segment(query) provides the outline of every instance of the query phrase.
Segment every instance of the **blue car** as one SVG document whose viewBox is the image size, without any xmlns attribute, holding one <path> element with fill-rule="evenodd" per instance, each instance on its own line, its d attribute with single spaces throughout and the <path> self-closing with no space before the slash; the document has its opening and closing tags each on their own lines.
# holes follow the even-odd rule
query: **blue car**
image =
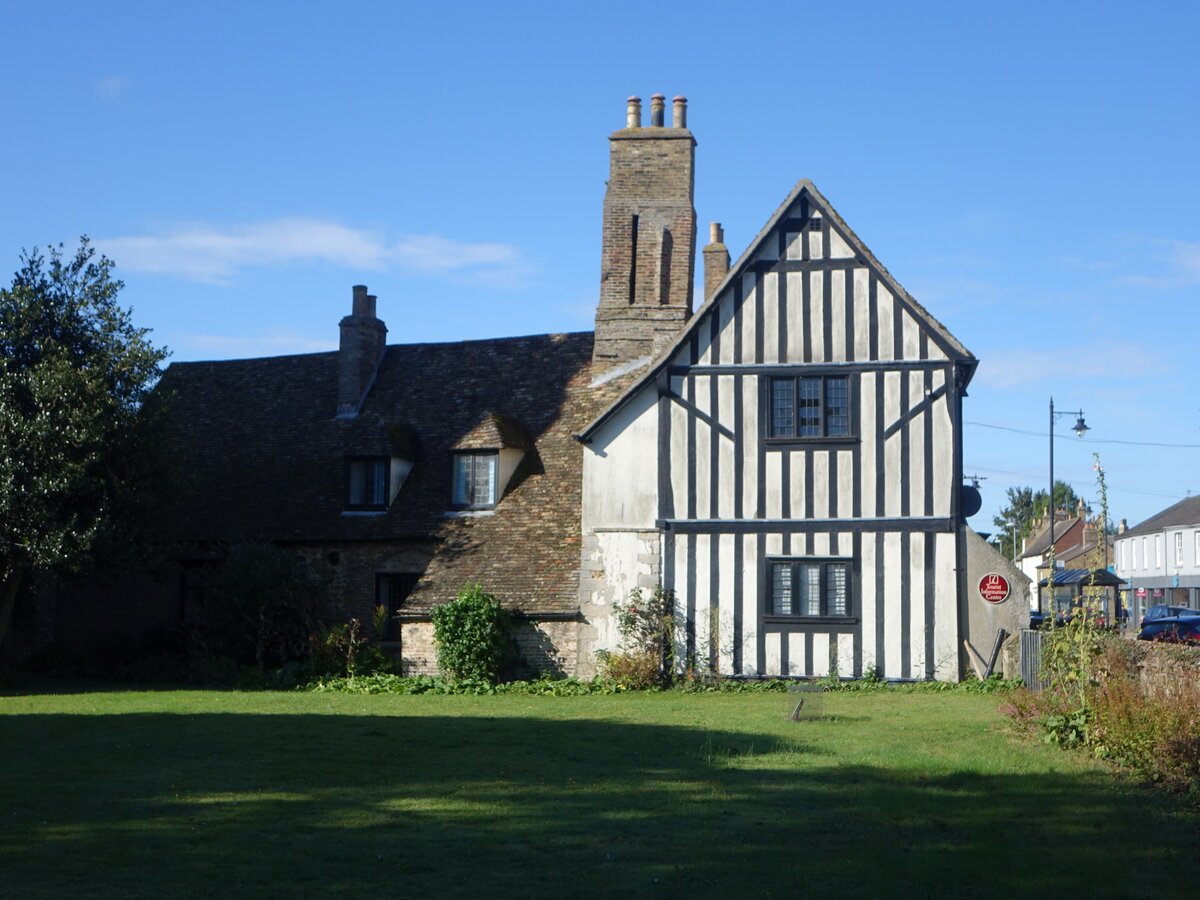
<svg viewBox="0 0 1200 900">
<path fill-rule="evenodd" d="M 1164 605 L 1154 605 L 1149 607 L 1141 620 L 1140 625 L 1143 626 L 1152 621 L 1165 618 L 1181 616 L 1189 616 L 1200 615 L 1200 611 L 1194 610 L 1187 607 Z"/>
<path fill-rule="evenodd" d="M 1142 628 L 1138 636 L 1139 640 L 1200 645 L 1200 615 L 1186 615 L 1160 618 L 1147 622 Z"/>
</svg>

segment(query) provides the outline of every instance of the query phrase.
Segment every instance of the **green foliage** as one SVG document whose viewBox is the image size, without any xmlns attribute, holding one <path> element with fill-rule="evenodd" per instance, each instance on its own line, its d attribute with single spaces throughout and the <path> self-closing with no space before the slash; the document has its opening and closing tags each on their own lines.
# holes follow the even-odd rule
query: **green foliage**
<svg viewBox="0 0 1200 900">
<path fill-rule="evenodd" d="M 620 640 L 617 651 L 597 650 L 597 657 L 603 676 L 627 689 L 644 689 L 667 684 L 671 668 L 671 647 L 675 628 L 672 593 L 659 584 L 647 597 L 639 587 L 631 590 L 627 603 L 614 603 L 614 615 Z"/>
<path fill-rule="evenodd" d="M 992 541 L 1006 558 L 1012 559 L 1020 549 L 1023 540 L 1030 536 L 1034 521 L 1047 512 L 1047 490 L 1036 490 L 1027 486 L 1008 487 L 1007 494 L 1008 505 L 992 520 L 999 532 Z M 1055 508 L 1073 510 L 1077 507 L 1079 498 L 1073 488 L 1067 483 L 1056 480 L 1054 487 Z"/>
<path fill-rule="evenodd" d="M 371 644 L 363 633 L 361 621 L 353 617 L 349 622 L 340 624 L 327 629 L 320 637 L 312 664 L 312 672 L 333 676 L 353 676 L 388 672 L 393 666 L 392 661 L 378 648 Z"/>
<path fill-rule="evenodd" d="M 615 694 L 624 689 L 612 681 L 598 680 L 589 682 L 571 678 L 559 678 L 545 673 L 533 681 L 514 681 L 495 684 L 484 680 L 425 676 L 402 676 L 394 674 L 379 673 L 370 675 L 323 677 L 303 687 L 307 690 L 324 693 L 387 694 L 413 695 L 421 694 L 460 695 L 489 695 L 512 694 L 546 696 L 578 696 Z"/>
<path fill-rule="evenodd" d="M 34 569 L 78 570 L 111 552 L 117 540 L 148 520 L 146 514 L 161 491 L 161 476 L 165 470 L 160 454 L 160 421 L 145 404 L 167 352 L 149 343 L 146 329 L 137 328 L 116 300 L 123 283 L 111 277 L 112 261 L 96 255 L 85 237 L 73 257 L 64 257 L 61 246 L 43 256 L 37 251 L 23 253 L 10 288 L 0 290 L 0 486 L 0 639 L 5 632 L 18 587 Z"/>
<path fill-rule="evenodd" d="M 253 665 L 260 670 L 278 667 L 293 661 L 312 660 L 323 629 L 323 621 L 328 599 L 328 579 L 313 570 L 308 561 L 296 554 L 265 544 L 244 544 L 233 547 L 225 560 L 211 575 L 208 583 L 210 599 L 204 624 L 199 635 L 198 649 L 201 656 L 226 656 L 240 664 Z M 343 648 L 341 652 L 353 661 L 354 652 Z"/>
<path fill-rule="evenodd" d="M 456 678 L 496 684 L 505 665 L 515 656 L 512 640 L 507 629 L 510 617 L 494 596 L 484 591 L 480 584 L 468 584 L 456 599 L 434 608 L 432 614 L 439 666 L 443 672 Z"/>
<path fill-rule="evenodd" d="M 1001 709 L 1015 730 L 1065 748 L 1079 748 L 1120 766 L 1141 780 L 1200 798 L 1200 653 L 1189 647 L 1153 646 L 1125 639 L 1099 627 L 1087 601 L 1069 624 L 1045 631 L 1043 639 L 1043 665 L 1049 688 L 1038 693 L 1022 689 L 1013 693 Z"/>
</svg>

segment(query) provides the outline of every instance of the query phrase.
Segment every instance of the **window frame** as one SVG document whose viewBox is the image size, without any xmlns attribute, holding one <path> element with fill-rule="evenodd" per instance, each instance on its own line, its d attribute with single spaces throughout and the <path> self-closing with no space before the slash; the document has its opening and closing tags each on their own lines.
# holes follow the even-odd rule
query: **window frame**
<svg viewBox="0 0 1200 900">
<path fill-rule="evenodd" d="M 765 558 L 763 585 L 766 610 L 764 616 L 765 621 L 843 624 L 855 624 L 861 621 L 855 605 L 857 578 L 856 560 L 849 557 L 821 556 L 770 556 Z M 801 572 L 815 568 L 818 572 L 819 613 L 796 611 L 803 600 L 796 587 L 802 583 Z M 777 608 L 778 599 L 776 594 L 777 572 L 785 568 L 789 572 L 792 612 L 780 612 Z M 831 573 L 837 568 L 842 569 L 842 612 L 831 612 L 829 607 L 831 580 Z"/>
<path fill-rule="evenodd" d="M 495 450 L 474 450 L 472 451 L 454 451 L 452 458 L 451 487 L 451 508 L 455 510 L 483 510 L 495 508 L 500 498 L 499 476 L 500 472 L 500 453 Z M 476 491 L 476 473 L 475 460 L 490 460 L 491 473 L 490 497 L 482 503 L 475 499 Z M 460 501 L 460 461 L 470 459 L 469 479 L 461 494 L 464 499 Z"/>
<path fill-rule="evenodd" d="M 765 441 L 772 444 L 837 444 L 856 443 L 859 439 L 855 429 L 856 421 L 855 412 L 858 407 L 858 379 L 846 371 L 784 371 L 777 374 L 764 375 L 761 382 L 763 435 Z M 819 382 L 819 434 L 800 434 L 802 414 L 806 409 L 802 387 L 803 382 Z M 844 401 L 845 432 L 830 432 L 830 386 L 839 381 L 845 384 Z M 791 382 L 790 417 L 790 433 L 778 433 L 776 385 Z"/>
<path fill-rule="evenodd" d="M 344 477 L 344 508 L 348 511 L 384 511 L 388 508 L 390 499 L 391 466 L 389 458 L 384 456 L 350 456 L 345 458 Z M 362 500 L 356 500 L 354 495 L 355 481 L 354 473 L 356 468 L 368 465 L 377 466 L 381 471 L 381 480 L 379 473 L 372 477 L 368 475 L 364 482 L 364 486 L 380 488 L 381 495 L 377 501 L 364 495 Z"/>
</svg>

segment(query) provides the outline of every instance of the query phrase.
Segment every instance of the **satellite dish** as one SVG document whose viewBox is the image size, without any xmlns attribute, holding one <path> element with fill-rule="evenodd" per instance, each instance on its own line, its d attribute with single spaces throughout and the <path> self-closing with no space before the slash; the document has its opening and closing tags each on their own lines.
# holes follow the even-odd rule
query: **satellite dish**
<svg viewBox="0 0 1200 900">
<path fill-rule="evenodd" d="M 980 492 L 976 487 L 968 485 L 961 486 L 960 501 L 961 513 L 964 518 L 968 518 L 979 512 L 982 506 L 982 498 Z"/>
</svg>

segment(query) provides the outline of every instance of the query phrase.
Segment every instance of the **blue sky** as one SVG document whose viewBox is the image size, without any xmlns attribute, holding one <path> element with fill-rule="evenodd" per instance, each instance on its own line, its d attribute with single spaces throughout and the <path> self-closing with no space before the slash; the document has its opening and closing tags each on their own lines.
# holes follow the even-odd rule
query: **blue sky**
<svg viewBox="0 0 1200 900">
<path fill-rule="evenodd" d="M 811 178 L 896 278 L 982 361 L 965 406 L 965 471 L 983 476 L 984 509 L 971 523 L 987 532 L 1009 486 L 1047 482 L 1049 398 L 1063 411 L 1082 409 L 1092 430 L 1079 441 L 1064 418 L 1057 429 L 1056 474 L 1094 500 L 1093 452 L 1106 467 L 1111 515 L 1136 523 L 1200 487 L 1200 406 L 1191 375 L 1200 315 L 1200 181 L 1197 176 L 1200 5 L 1189 3 L 896 3 L 731 5 L 726 3 L 290 3 L 18 3 L 8 0 L 2 14 L 8 38 L 0 69 L 6 136 L 0 144 L 0 250 L 15 270 L 20 249 L 89 236 L 116 261 L 137 320 L 181 361 L 332 349 L 356 282 L 375 292 L 392 343 L 588 330 L 598 290 L 600 218 L 610 132 L 623 126 L 625 97 L 685 94 L 697 142 L 696 206 L 701 227 L 720 220 L 735 258 L 800 178 Z"/>
</svg>

